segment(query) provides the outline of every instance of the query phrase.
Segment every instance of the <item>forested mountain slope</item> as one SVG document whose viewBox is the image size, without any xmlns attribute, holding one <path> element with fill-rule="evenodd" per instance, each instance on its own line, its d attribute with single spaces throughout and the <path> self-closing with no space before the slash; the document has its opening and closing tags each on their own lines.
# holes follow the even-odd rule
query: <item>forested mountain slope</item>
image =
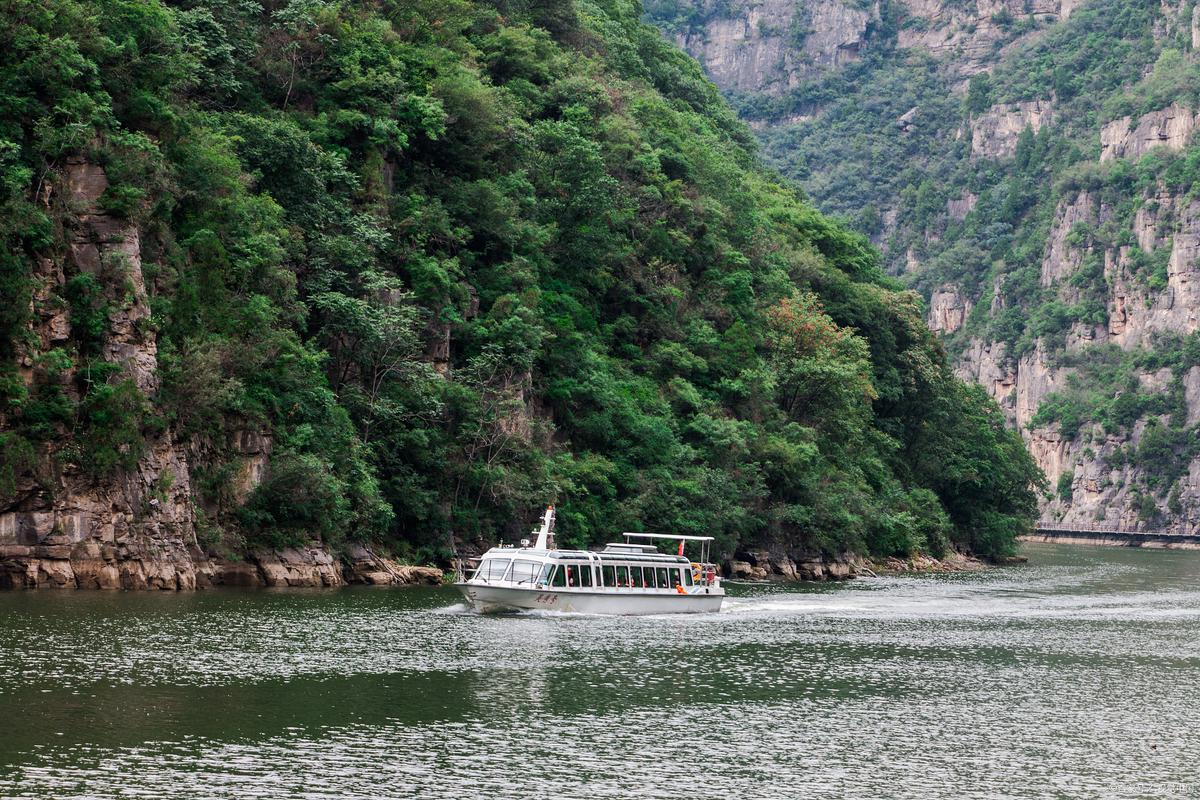
<svg viewBox="0 0 1200 800">
<path fill-rule="evenodd" d="M 0 226 L 0 574 L 8 585 L 180 586 L 223 581 L 242 557 L 287 578 L 270 548 L 305 546 L 324 571 L 323 552 L 360 559 L 364 545 L 412 560 L 446 560 L 454 549 L 519 536 L 544 502 L 558 501 L 561 541 L 582 546 L 627 529 L 717 534 L 724 554 L 753 545 L 806 554 L 939 552 L 953 543 L 986 555 L 1004 552 L 1034 511 L 1035 468 L 989 397 L 955 379 L 921 316 L 919 299 L 888 280 L 870 243 L 824 217 L 757 166 L 753 140 L 694 62 L 639 20 L 642 8 L 627 2 L 324 2 L 12 1 L 0 3 Z"/>
<path fill-rule="evenodd" d="M 1002 405 L 1052 483 L 1041 515 L 1073 523 L 1195 530 L 1200 523 L 1200 466 L 1196 424 L 1200 419 L 1200 208 L 1194 196 L 1200 153 L 1193 136 L 1200 109 L 1200 13 L 1192 2 L 1092 0 L 1086 2 L 944 1 L 734 3 L 721 7 L 665 1 L 649 7 L 662 28 L 697 53 L 761 134 L 769 159 L 802 184 L 820 208 L 843 215 L 883 246 L 888 269 L 929 300 L 928 322 L 942 334 L 960 374 L 981 383 Z M 747 64 L 764 64 L 759 80 Z"/>
</svg>

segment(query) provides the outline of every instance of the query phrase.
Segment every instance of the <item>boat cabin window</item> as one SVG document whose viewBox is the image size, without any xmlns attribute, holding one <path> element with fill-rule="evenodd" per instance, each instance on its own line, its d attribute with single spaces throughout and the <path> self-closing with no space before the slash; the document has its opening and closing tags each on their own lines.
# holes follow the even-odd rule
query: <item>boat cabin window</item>
<svg viewBox="0 0 1200 800">
<path fill-rule="evenodd" d="M 565 575 L 566 570 L 570 568 L 559 564 L 553 568 L 550 578 L 550 585 L 556 587 L 565 587 L 567 583 Z"/>
<path fill-rule="evenodd" d="M 618 566 L 616 569 L 616 581 L 615 585 L 619 587 L 627 587 L 631 586 L 630 580 L 629 567 L 625 566 Z"/>
<path fill-rule="evenodd" d="M 579 580 L 578 585 L 582 587 L 591 587 L 593 583 L 593 574 L 591 564 L 587 565 L 580 565 L 578 568 Z"/>
<path fill-rule="evenodd" d="M 686 568 L 682 570 L 683 578 L 682 586 L 693 586 L 693 573 L 690 568 Z"/>
<path fill-rule="evenodd" d="M 642 571 L 643 572 L 645 588 L 655 588 L 656 585 L 655 580 L 655 569 L 652 567 L 644 567 Z"/>
<path fill-rule="evenodd" d="M 611 587 L 616 586 L 615 577 L 615 570 L 614 566 L 608 565 L 602 566 L 602 586 Z"/>
<path fill-rule="evenodd" d="M 580 570 L 580 566 L 573 564 L 563 565 L 566 576 L 566 587 L 575 587 L 579 586 L 580 582 L 579 574 Z"/>
<path fill-rule="evenodd" d="M 541 566 L 539 562 L 529 560 L 517 559 L 513 564 L 510 580 L 516 583 L 532 583 L 539 573 Z"/>
<path fill-rule="evenodd" d="M 476 573 L 475 577 L 493 581 L 501 580 L 507 571 L 513 560 L 498 558 L 496 559 L 486 559 L 482 561 Z"/>
<path fill-rule="evenodd" d="M 667 567 L 660 567 L 656 569 L 657 585 L 659 589 L 666 589 L 673 588 L 674 581 L 672 581 Z"/>
</svg>

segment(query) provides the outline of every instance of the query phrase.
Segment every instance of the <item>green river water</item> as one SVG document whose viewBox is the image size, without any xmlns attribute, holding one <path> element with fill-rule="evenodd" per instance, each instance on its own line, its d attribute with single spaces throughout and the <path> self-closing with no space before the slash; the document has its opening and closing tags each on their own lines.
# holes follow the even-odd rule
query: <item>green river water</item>
<svg viewBox="0 0 1200 800">
<path fill-rule="evenodd" d="M 865 579 L 834 585 L 736 585 L 720 614 L 629 618 L 537 614 L 485 617 L 465 611 L 452 589 L 222 590 L 182 594 L 54 592 L 0 594 L 0 797 L 763 798 L 804 797 L 957 798 L 1110 797 L 1200 797 L 1200 553 L 1030 545 L 1030 565 L 970 574 Z"/>
</svg>

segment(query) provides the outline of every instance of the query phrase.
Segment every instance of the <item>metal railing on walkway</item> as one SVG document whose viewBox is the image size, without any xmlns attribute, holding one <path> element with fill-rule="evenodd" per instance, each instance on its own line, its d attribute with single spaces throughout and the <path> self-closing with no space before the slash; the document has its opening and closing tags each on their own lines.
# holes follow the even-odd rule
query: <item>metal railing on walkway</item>
<svg viewBox="0 0 1200 800">
<path fill-rule="evenodd" d="M 1173 537 L 1190 538 L 1200 538 L 1200 530 L 1173 529 L 1161 530 L 1141 529 L 1133 525 L 1127 525 L 1107 523 L 1093 524 L 1039 522 L 1035 526 L 1035 533 L 1064 535 L 1079 534 L 1095 534 L 1144 538 L 1169 538 Z"/>
</svg>

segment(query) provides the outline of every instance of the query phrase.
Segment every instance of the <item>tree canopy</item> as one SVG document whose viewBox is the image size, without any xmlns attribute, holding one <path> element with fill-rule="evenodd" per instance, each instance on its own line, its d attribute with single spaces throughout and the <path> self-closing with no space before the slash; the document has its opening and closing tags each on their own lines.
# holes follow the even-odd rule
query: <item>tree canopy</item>
<svg viewBox="0 0 1200 800">
<path fill-rule="evenodd" d="M 3 0 L 0 21 L 0 237 L 0 417 L 5 445 L 0 485 L 41 458 L 61 457 L 63 442 L 104 481 L 128 466 L 147 430 L 168 428 L 182 439 L 214 443 L 196 465 L 197 504 L 220 510 L 206 522 L 206 547 L 368 539 L 414 558 L 445 559 L 455 542 L 518 536 L 541 504 L 557 500 L 562 540 L 580 546 L 634 529 L 717 535 L 724 552 L 763 542 L 831 552 L 938 553 L 953 544 L 987 555 L 1003 554 L 1034 513 L 1038 471 L 993 404 L 955 379 L 921 317 L 919 300 L 882 276 L 878 254 L 863 237 L 828 219 L 759 165 L 750 135 L 692 61 L 639 19 L 641 7 L 625 0 L 473 1 Z M 77 273 L 64 258 L 72 208 L 40 203 L 40 186 L 72 157 L 85 157 L 107 170 L 103 208 L 138 225 L 162 382 L 156 395 L 144 398 L 101 355 L 123 276 Z M 69 264 L 63 282 L 33 302 L 70 307 L 71 344 L 43 353 L 30 334 L 34 265 L 45 257 Z M 275 444 L 266 477 L 242 503 L 228 491 L 237 456 L 219 444 L 247 425 L 272 433 Z"/>
</svg>

